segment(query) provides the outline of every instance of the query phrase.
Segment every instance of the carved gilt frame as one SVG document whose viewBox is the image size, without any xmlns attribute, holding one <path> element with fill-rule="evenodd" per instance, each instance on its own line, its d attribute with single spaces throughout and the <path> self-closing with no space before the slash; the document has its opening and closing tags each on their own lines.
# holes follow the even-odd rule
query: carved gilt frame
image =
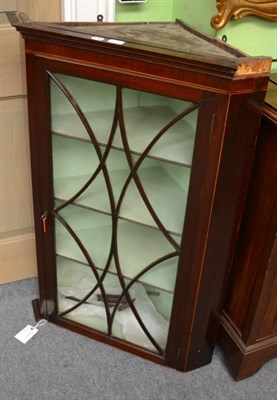
<svg viewBox="0 0 277 400">
<path fill-rule="evenodd" d="M 216 0 L 217 4 L 218 14 L 214 16 L 211 21 L 211 24 L 214 29 L 218 30 L 224 27 L 231 18 L 236 19 L 240 19 L 248 15 L 254 15 L 275 21 L 277 21 L 277 0 Z"/>
</svg>

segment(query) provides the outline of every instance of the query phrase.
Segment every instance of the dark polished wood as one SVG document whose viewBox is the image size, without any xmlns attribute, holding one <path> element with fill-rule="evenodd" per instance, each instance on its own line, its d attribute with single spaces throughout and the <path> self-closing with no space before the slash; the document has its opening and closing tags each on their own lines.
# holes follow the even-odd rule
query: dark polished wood
<svg viewBox="0 0 277 400">
<path fill-rule="evenodd" d="M 265 104 L 254 162 L 253 170 L 238 242 L 234 257 L 231 276 L 223 312 L 221 316 L 221 326 L 219 342 L 225 354 L 227 364 L 235 378 L 239 380 L 248 377 L 260 369 L 264 363 L 273 358 L 277 357 L 277 242 L 276 238 L 277 232 L 277 111 L 273 105 Z M 272 86 L 272 92 L 267 97 L 277 102 L 276 87 Z M 272 96 L 274 91 L 276 96 Z"/>
<path fill-rule="evenodd" d="M 270 59 L 266 57 L 247 57 L 224 44 L 205 37 L 180 22 L 168 24 L 46 24 L 16 20 L 13 14 L 13 23 L 25 38 L 29 108 L 29 118 L 35 218 L 40 292 L 40 308 L 42 315 L 63 326 L 96 339 L 160 363 L 185 371 L 210 363 L 217 334 L 223 284 L 228 267 L 230 253 L 234 252 L 238 229 L 242 215 L 258 131 L 258 127 L 269 76 Z M 167 346 L 164 359 L 143 349 L 68 320 L 57 317 L 57 298 L 53 211 L 53 197 L 49 81 L 49 72 L 59 73 L 168 96 L 196 103 L 200 108 L 195 145 L 175 293 Z M 124 46 L 107 42 L 112 30 L 115 39 L 125 38 Z M 147 36 L 144 43 L 141 37 L 135 42 L 132 35 L 139 30 Z M 166 30 L 169 34 L 162 43 L 159 30 Z M 105 41 L 91 40 L 92 35 L 105 36 Z"/>
</svg>

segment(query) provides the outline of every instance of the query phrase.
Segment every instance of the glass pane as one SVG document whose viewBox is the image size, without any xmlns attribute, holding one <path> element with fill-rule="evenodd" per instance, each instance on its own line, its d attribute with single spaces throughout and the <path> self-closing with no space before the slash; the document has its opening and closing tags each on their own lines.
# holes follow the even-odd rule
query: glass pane
<svg viewBox="0 0 277 400">
<path fill-rule="evenodd" d="M 116 88 L 112 85 L 105 84 L 97 82 L 65 75 L 60 74 L 56 74 L 52 76 L 50 87 L 51 95 L 51 105 L 52 131 L 58 133 L 89 140 L 90 136 L 81 116 L 77 111 L 76 106 L 88 122 L 96 138 L 99 143 L 107 143 L 111 130 L 114 116 L 116 96 Z"/>
<path fill-rule="evenodd" d="M 61 313 L 66 311 L 77 305 L 79 301 L 83 299 L 97 284 L 97 280 L 91 269 L 87 266 L 59 256 L 56 258 L 57 272 L 58 309 L 59 313 Z M 93 294 L 81 305 L 64 316 L 66 318 L 90 327 L 106 333 L 108 332 L 107 319 L 105 309 L 102 304 L 100 304 L 94 307 L 92 306 L 95 301 L 95 294 Z"/>
<path fill-rule="evenodd" d="M 178 261 L 178 255 L 165 261 L 160 262 L 154 266 L 146 272 L 141 276 L 140 275 L 139 281 L 147 285 L 151 285 L 152 288 L 154 288 L 154 292 L 157 291 L 169 292 L 172 294 L 174 291 L 177 273 Z"/>
<path fill-rule="evenodd" d="M 121 337 L 130 342 L 139 346 L 155 352 L 165 351 L 169 326 L 169 318 L 167 319 L 160 310 L 161 306 L 158 301 L 162 299 L 161 292 L 137 282 L 135 282 L 130 288 L 128 292 L 139 319 L 136 316 L 131 307 L 127 305 L 126 308 L 119 310 L 117 307 L 114 317 L 117 326 L 119 325 L 121 329 L 120 336 L 113 328 L 113 336 L 117 337 Z M 130 282 L 126 280 L 125 282 L 126 286 Z M 174 297 L 170 293 L 169 296 Z"/>
<path fill-rule="evenodd" d="M 120 268 L 123 275 L 130 278 L 134 278 L 144 270 L 152 263 L 169 254 L 174 253 L 175 249 L 168 241 L 159 230 L 128 222 L 120 221 L 118 225 L 117 238 L 117 245 Z M 170 260 L 164 263 L 170 268 L 175 264 Z M 175 237 L 176 242 L 180 241 L 180 237 Z M 159 286 L 158 281 L 157 279 L 157 285 Z"/>
<path fill-rule="evenodd" d="M 159 313 L 163 316 L 165 320 L 169 322 L 171 315 L 173 300 L 173 293 L 161 290 L 157 290 L 153 287 L 145 286 L 146 291 L 157 311 Z"/>
<path fill-rule="evenodd" d="M 138 186 L 133 178 L 128 187 L 121 206 L 120 215 L 125 218 L 152 226 L 156 225 L 146 203 L 149 203 L 159 220 L 167 231 L 181 235 L 182 232 L 190 177 L 190 169 L 161 161 L 145 158 L 137 170 Z M 146 195 L 146 201 L 143 199 Z"/>
<path fill-rule="evenodd" d="M 87 262 L 86 254 L 84 252 L 83 248 L 85 249 L 95 266 L 102 269 L 106 266 L 110 252 L 112 236 L 112 230 L 111 217 L 100 213 L 94 212 L 85 208 L 72 205 L 69 205 L 58 212 L 58 214 L 62 220 L 61 222 L 57 217 L 55 222 L 56 240 L 56 250 L 57 254 L 81 262 Z M 67 225 L 68 225 L 74 233 L 75 237 L 73 237 Z M 61 205 L 57 201 L 56 206 Z"/>
<path fill-rule="evenodd" d="M 174 99 L 169 97 L 156 95 L 138 91 L 124 89 L 122 94 L 123 100 L 123 110 L 125 127 L 130 149 L 136 153 L 142 153 L 155 137 L 163 130 L 166 130 L 159 139 L 154 148 L 151 148 L 148 153 L 149 156 L 187 165 L 191 165 L 192 160 L 198 113 L 197 105 L 181 100 Z M 186 116 L 180 117 L 185 110 L 191 110 Z M 120 134 L 116 134 L 115 145 L 119 139 Z"/>
<path fill-rule="evenodd" d="M 71 139 L 57 135 L 52 135 L 52 142 L 53 175 L 54 193 L 55 198 L 67 201 L 83 190 L 75 200 L 78 203 L 87 205 L 93 207 L 97 207 L 97 199 L 93 197 L 98 193 L 99 186 L 102 188 L 101 205 L 102 209 L 110 212 L 110 203 L 104 177 L 101 169 L 92 181 L 87 189 L 84 187 L 94 175 L 99 165 L 99 160 L 93 145 L 82 141 Z"/>
</svg>

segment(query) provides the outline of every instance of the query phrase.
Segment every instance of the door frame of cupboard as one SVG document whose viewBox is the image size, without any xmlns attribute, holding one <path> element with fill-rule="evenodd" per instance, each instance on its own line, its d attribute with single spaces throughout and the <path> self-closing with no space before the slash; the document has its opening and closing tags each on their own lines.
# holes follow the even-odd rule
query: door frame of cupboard
<svg viewBox="0 0 277 400">
<path fill-rule="evenodd" d="M 61 35 L 54 29 L 48 32 L 47 27 L 40 27 L 40 32 L 28 24 L 24 26 L 16 25 L 23 33 L 26 51 L 31 153 L 40 292 L 39 310 L 42 315 L 70 329 L 160 363 L 185 371 L 207 364 L 211 359 L 218 328 L 218 318 L 221 305 L 223 284 L 234 249 L 248 185 L 261 112 L 267 86 L 270 61 L 266 59 L 256 60 L 260 72 L 243 75 L 250 67 L 248 60 L 240 65 L 238 74 L 228 62 L 214 63 L 210 60 L 207 64 L 200 58 L 180 58 L 169 51 L 162 55 L 154 51 L 145 53 L 143 47 L 119 47 L 112 44 L 89 41 L 80 34 Z M 165 358 L 146 350 L 60 318 L 56 318 L 56 287 L 54 251 L 53 245 L 54 229 L 51 218 L 46 218 L 47 234 L 43 232 L 42 219 L 52 206 L 53 196 L 51 161 L 50 110 L 47 71 L 66 74 L 174 97 L 199 103 L 201 109 L 195 147 L 182 246 L 167 348 Z"/>
</svg>

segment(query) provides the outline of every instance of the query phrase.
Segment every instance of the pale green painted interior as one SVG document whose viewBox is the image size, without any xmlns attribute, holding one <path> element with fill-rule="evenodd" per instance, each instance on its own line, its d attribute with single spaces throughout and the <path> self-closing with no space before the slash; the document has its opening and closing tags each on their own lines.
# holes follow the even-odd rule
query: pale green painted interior
<svg viewBox="0 0 277 400">
<path fill-rule="evenodd" d="M 277 23 L 272 21 L 253 16 L 249 16 L 241 20 L 231 21 L 220 31 L 216 31 L 210 26 L 210 22 L 213 15 L 217 14 L 216 4 L 216 0 L 148 0 L 144 3 L 136 4 L 120 4 L 117 0 L 116 7 L 116 20 L 119 22 L 145 21 L 143 22 L 162 21 L 174 21 L 177 17 L 197 29 L 206 34 L 220 38 L 225 34 L 229 44 L 239 49 L 249 55 L 264 55 L 277 59 Z M 271 71 L 277 71 L 277 66 L 275 62 Z"/>
</svg>

